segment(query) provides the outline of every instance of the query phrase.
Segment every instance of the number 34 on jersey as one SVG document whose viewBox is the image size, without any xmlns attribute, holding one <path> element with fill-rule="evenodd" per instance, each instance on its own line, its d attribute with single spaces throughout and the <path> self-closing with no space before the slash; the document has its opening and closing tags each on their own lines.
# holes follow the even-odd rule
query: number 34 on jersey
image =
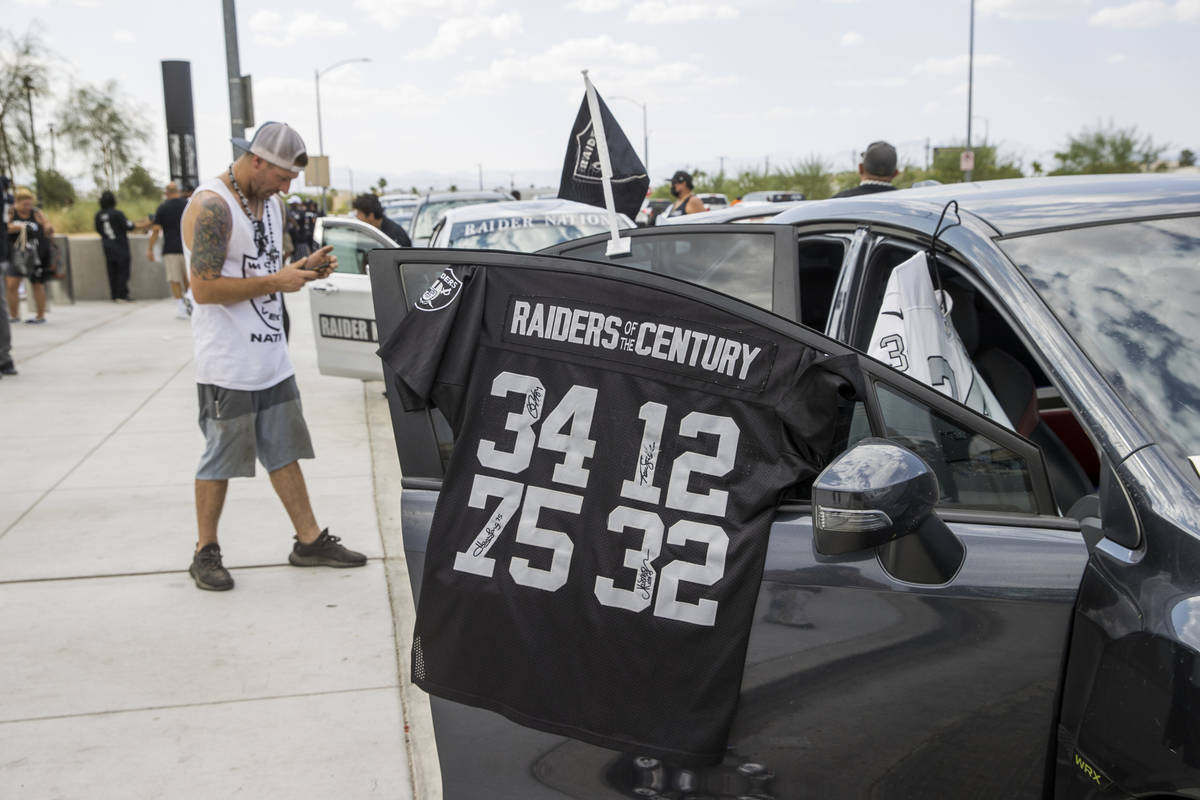
<svg viewBox="0 0 1200 800">
<path fill-rule="evenodd" d="M 731 417 L 691 411 L 675 422 L 664 404 L 646 401 L 637 412 L 643 435 L 637 453 L 614 454 L 613 468 L 624 470 L 619 497 L 607 515 L 606 529 L 615 542 L 628 533 L 641 532 L 641 548 L 625 550 L 622 563 L 625 575 L 595 575 L 592 590 L 601 605 L 702 626 L 714 626 L 719 601 L 703 598 L 691 603 L 678 598 L 681 582 L 710 587 L 724 576 L 729 537 L 720 523 L 686 518 L 665 527 L 659 511 L 665 508 L 715 520 L 725 519 L 729 493 L 719 488 L 695 493 L 689 487 L 693 473 L 719 478 L 733 470 L 741 432 Z M 506 449 L 492 439 L 480 438 L 476 453 L 480 467 L 498 475 L 476 473 L 470 492 L 468 507 L 484 511 L 494 509 L 465 549 L 455 555 L 454 570 L 492 579 L 497 559 L 490 554 L 500 538 L 511 535 L 516 542 L 551 552 L 548 569 L 532 565 L 529 559 L 513 555 L 506 566 L 515 584 L 552 593 L 567 584 L 575 544 L 567 532 L 541 527 L 543 509 L 579 515 L 598 443 L 590 437 L 599 392 L 595 388 L 573 384 L 549 411 L 545 388 L 537 376 L 502 371 L 492 380 L 490 395 L 514 402 L 514 396 L 521 398 L 521 410 L 508 412 L 504 422 Z M 686 441 L 707 434 L 716 437 L 715 454 L 682 449 L 669 465 L 657 463 L 664 435 L 673 434 Z M 551 487 L 518 480 L 529 468 L 536 449 L 563 454 L 548 476 Z M 680 547 L 690 542 L 706 546 L 704 563 L 681 560 L 655 565 L 665 543 Z"/>
</svg>

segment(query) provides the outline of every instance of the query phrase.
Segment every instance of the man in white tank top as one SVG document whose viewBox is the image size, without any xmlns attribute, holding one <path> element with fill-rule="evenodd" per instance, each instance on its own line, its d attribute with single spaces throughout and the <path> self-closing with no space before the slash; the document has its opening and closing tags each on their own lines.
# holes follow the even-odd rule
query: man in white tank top
<svg viewBox="0 0 1200 800">
<path fill-rule="evenodd" d="M 285 192 L 308 160 L 301 136 L 284 123 L 268 122 L 260 126 L 251 142 L 235 138 L 234 144 L 245 151 L 222 175 L 200 184 L 183 214 L 181 230 L 195 305 L 192 320 L 201 427 L 207 441 L 195 481 L 198 540 L 190 572 L 200 589 L 231 590 L 234 581 L 222 563 L 216 532 L 230 478 L 254 476 L 256 459 L 262 463 L 293 524 L 296 539 L 288 561 L 295 566 L 353 567 L 365 565 L 366 557 L 348 549 L 317 524 L 298 459 L 314 457 L 283 332 L 282 292 L 295 292 L 312 280 L 325 277 L 337 267 L 329 246 L 289 264 L 282 264 L 283 208 L 277 193 Z"/>
</svg>

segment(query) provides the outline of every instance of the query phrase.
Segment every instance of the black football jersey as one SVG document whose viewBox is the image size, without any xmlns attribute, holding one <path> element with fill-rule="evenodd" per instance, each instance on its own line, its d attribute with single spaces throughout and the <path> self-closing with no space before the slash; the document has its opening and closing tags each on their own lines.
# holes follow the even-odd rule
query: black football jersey
<svg viewBox="0 0 1200 800">
<path fill-rule="evenodd" d="M 408 411 L 436 405 L 451 422 L 456 441 L 430 531 L 412 651 L 412 679 L 429 693 L 501 713 L 519 723 L 603 746 L 687 762 L 720 761 L 735 708 L 773 512 L 784 490 L 811 479 L 845 444 L 852 404 L 861 384 L 855 356 L 830 358 L 779 332 L 738 315 L 743 305 L 714 294 L 704 303 L 678 292 L 582 273 L 535 268 L 489 266 L 445 269 L 379 351 L 399 377 L 394 387 Z"/>
</svg>

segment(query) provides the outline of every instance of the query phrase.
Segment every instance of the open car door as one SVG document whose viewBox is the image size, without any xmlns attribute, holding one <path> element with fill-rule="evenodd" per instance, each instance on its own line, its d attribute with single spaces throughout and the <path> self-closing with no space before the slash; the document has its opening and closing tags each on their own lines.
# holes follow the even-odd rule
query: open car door
<svg viewBox="0 0 1200 800">
<path fill-rule="evenodd" d="M 326 278 L 309 283 L 310 303 L 319 372 L 327 375 L 378 381 L 382 377 L 379 360 L 375 353 L 379 343 L 368 275 L 368 253 L 379 248 L 396 248 L 396 243 L 378 229 L 354 219 L 327 216 L 318 220 L 314 234 L 318 247 L 331 246 L 338 260 L 338 268 Z"/>
<path fill-rule="evenodd" d="M 726 223 L 638 228 L 621 231 L 620 236 L 631 240 L 630 255 L 609 257 L 605 253 L 611 235 L 602 234 L 557 244 L 538 253 L 547 255 L 559 255 L 634 268 L 695 283 L 763 308 L 790 319 L 798 319 L 796 283 L 797 248 L 795 227 L 788 225 Z"/>
<path fill-rule="evenodd" d="M 567 798 L 1043 796 L 1071 613 L 1087 553 L 1077 521 L 1056 516 L 1041 453 L 1029 441 L 844 345 L 737 299 L 649 272 L 572 259 L 452 250 L 402 250 L 371 253 L 373 295 L 388 363 L 383 368 L 402 470 L 405 548 L 419 609 L 413 674 L 435 693 L 432 702 L 445 797 Z M 910 486 L 912 465 L 937 479 L 926 518 L 860 504 L 893 486 Z M 730 717 L 715 732 L 719 753 L 692 747 L 705 710 Z M 835 392 L 803 377 L 840 363 Z M 437 314 L 464 314 L 474 334 L 430 322 Z M 469 664 L 468 689 L 443 676 L 449 665 Z M 459 638 L 450 645 L 419 640 L 439 632 Z M 423 370 L 442 376 L 415 390 Z M 707 692 L 696 705 L 693 680 Z"/>
</svg>

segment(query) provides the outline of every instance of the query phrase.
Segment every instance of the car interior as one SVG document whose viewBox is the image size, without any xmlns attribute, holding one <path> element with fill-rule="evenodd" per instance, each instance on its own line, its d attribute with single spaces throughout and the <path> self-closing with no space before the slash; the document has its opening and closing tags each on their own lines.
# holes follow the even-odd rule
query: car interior
<svg viewBox="0 0 1200 800">
<path fill-rule="evenodd" d="M 980 287 L 976 285 L 962 265 L 947 255 L 939 254 L 934 279 L 952 298 L 951 319 L 976 368 L 988 384 L 1017 432 L 1031 441 L 1042 451 L 1054 499 L 1061 513 L 1070 516 L 1077 503 L 1094 492 L 1099 481 L 1100 463 L 1096 448 L 1026 345 Z M 910 243 L 884 240 L 872 252 L 867 262 L 866 279 L 853 345 L 866 351 L 874 321 L 882 304 L 887 280 L 894 268 L 911 257 L 916 250 Z"/>
</svg>

